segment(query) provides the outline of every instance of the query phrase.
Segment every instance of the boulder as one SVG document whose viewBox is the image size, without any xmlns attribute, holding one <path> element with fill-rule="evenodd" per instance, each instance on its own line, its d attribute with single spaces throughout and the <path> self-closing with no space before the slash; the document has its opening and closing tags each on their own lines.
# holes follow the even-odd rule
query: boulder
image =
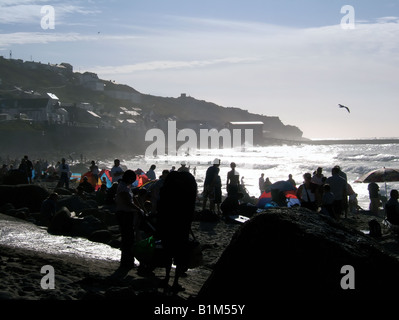
<svg viewBox="0 0 399 320">
<path fill-rule="evenodd" d="M 55 192 L 60 195 L 73 195 L 73 194 L 72 190 L 64 188 L 65 187 L 56 187 L 55 189 L 54 187 L 54 192 Z"/>
<path fill-rule="evenodd" d="M 3 178 L 3 184 L 6 185 L 11 185 L 28 184 L 28 180 L 27 175 L 19 170 L 10 170 Z"/>
<path fill-rule="evenodd" d="M 71 212 L 66 207 L 62 207 L 61 209 L 57 211 L 50 223 L 49 227 L 48 228 L 48 232 L 52 234 L 63 235 L 67 235 L 71 232 L 73 224 L 73 220 Z"/>
<path fill-rule="evenodd" d="M 39 212 L 41 207 L 42 202 L 47 198 L 49 194 L 48 190 L 38 185 L 32 184 L 25 184 L 21 185 L 0 185 L 0 206 L 9 203 L 13 205 L 16 209 L 27 207 L 30 212 Z"/>
<path fill-rule="evenodd" d="M 254 216 L 238 230 L 216 264 L 212 273 L 198 293 L 198 299 L 235 301 L 259 299 L 366 299 L 399 298 L 398 288 L 399 284 L 399 261 L 393 256 L 384 251 L 383 247 L 373 238 L 354 229 L 347 228 L 329 217 L 315 213 L 303 208 L 273 208 Z"/>
<path fill-rule="evenodd" d="M 97 204 L 95 202 L 86 200 L 77 195 L 73 195 L 69 196 L 63 196 L 58 200 L 57 205 L 59 207 L 67 207 L 72 213 L 72 211 L 76 213 L 77 214 L 81 213 L 83 210 L 91 208 L 97 208 Z"/>
<path fill-rule="evenodd" d="M 78 218 L 72 219 L 72 226 L 70 231 L 72 236 L 78 236 L 88 238 L 92 235 L 93 232 L 100 230 L 105 230 L 106 228 L 105 224 L 98 219 L 93 216 L 89 216 L 82 218 Z"/>
<path fill-rule="evenodd" d="M 86 209 L 83 209 L 81 213 L 80 212 L 79 217 L 93 216 L 100 220 L 108 226 L 113 226 L 118 224 L 115 214 L 110 212 L 108 209 L 100 208 L 90 208 Z"/>
<path fill-rule="evenodd" d="M 97 242 L 107 244 L 112 240 L 112 233 L 108 230 L 96 230 L 98 231 L 94 231 L 88 238 L 88 240 L 95 242 Z"/>
</svg>

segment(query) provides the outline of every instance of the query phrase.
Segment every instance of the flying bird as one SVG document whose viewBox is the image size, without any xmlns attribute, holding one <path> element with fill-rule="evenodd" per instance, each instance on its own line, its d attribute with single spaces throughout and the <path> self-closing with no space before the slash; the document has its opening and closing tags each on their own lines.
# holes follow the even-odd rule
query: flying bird
<svg viewBox="0 0 399 320">
<path fill-rule="evenodd" d="M 349 114 L 350 112 L 349 108 L 343 105 L 339 104 L 337 105 L 341 108 L 345 108 L 348 112 Z"/>
</svg>

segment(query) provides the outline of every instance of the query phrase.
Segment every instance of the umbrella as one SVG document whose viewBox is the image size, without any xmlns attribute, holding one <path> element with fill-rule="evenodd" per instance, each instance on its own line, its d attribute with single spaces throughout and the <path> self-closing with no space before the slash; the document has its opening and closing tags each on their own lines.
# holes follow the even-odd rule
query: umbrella
<svg viewBox="0 0 399 320">
<path fill-rule="evenodd" d="M 398 182 L 399 180 L 399 169 L 389 168 L 384 168 L 377 169 L 369 172 L 365 174 L 356 180 L 355 179 L 355 183 L 369 183 L 373 182 L 377 183 L 380 182 L 384 182 L 385 184 L 385 189 L 386 195 L 387 197 L 387 193 L 386 182 Z"/>
<path fill-rule="evenodd" d="M 389 168 L 384 168 L 377 169 L 369 172 L 365 174 L 356 180 L 355 181 L 355 182 L 360 183 L 383 182 L 395 182 L 399 181 L 399 169 Z"/>
</svg>

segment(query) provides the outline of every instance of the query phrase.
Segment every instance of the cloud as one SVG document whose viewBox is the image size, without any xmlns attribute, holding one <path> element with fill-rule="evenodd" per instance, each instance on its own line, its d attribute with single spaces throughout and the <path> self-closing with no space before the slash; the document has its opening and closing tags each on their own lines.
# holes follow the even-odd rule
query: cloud
<svg viewBox="0 0 399 320">
<path fill-rule="evenodd" d="M 13 33 L 8 33 L 0 34 L 0 48 L 1 46 L 5 47 L 16 44 L 26 44 L 24 45 L 33 44 L 56 43 L 71 42 L 80 42 L 107 41 L 124 41 L 141 38 L 136 36 L 116 35 L 86 35 L 78 33 L 63 33 L 33 32 L 17 32 Z"/>
<path fill-rule="evenodd" d="M 219 59 L 183 61 L 161 60 L 134 64 L 130 65 L 110 66 L 99 66 L 91 68 L 91 71 L 102 74 L 102 75 L 129 74 L 134 72 L 145 71 L 151 71 L 173 69 L 187 69 L 208 67 L 213 65 L 230 64 L 237 64 L 253 62 L 257 60 L 256 58 L 228 57 L 223 59 Z"/>
<path fill-rule="evenodd" d="M 67 18 L 76 15 L 86 15 L 99 14 L 101 11 L 97 9 L 88 9 L 83 6 L 77 5 L 64 4 L 57 1 L 41 0 L 23 0 L 11 1 L 7 0 L 0 3 L 0 25 L 10 25 L 8 24 L 17 25 L 40 24 L 40 21 L 43 16 L 41 10 L 44 5 L 51 5 L 55 9 L 57 24 L 65 24 L 69 22 Z"/>
</svg>

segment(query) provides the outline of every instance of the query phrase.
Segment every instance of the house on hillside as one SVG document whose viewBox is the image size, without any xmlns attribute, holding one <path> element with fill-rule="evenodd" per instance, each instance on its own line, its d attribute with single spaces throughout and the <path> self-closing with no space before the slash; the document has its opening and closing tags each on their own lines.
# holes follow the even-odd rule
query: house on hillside
<svg viewBox="0 0 399 320">
<path fill-rule="evenodd" d="M 69 115 L 69 119 L 68 124 L 73 126 L 82 127 L 90 127 L 97 128 L 102 126 L 102 117 L 93 111 L 80 107 L 76 105 L 64 105 L 66 106 L 62 106 L 65 108 Z"/>
<path fill-rule="evenodd" d="M 51 93 L 47 93 L 44 97 L 33 96 L 29 98 L 0 99 L 0 113 L 9 115 L 8 119 L 28 119 L 33 122 L 54 123 L 66 123 L 68 120 L 68 115 L 63 111 L 58 110 L 60 107 L 60 103 L 58 97 Z"/>
<path fill-rule="evenodd" d="M 104 91 L 104 83 L 98 78 L 97 74 L 89 72 L 86 72 L 82 74 L 78 74 L 80 84 L 84 87 L 94 91 Z"/>
</svg>

